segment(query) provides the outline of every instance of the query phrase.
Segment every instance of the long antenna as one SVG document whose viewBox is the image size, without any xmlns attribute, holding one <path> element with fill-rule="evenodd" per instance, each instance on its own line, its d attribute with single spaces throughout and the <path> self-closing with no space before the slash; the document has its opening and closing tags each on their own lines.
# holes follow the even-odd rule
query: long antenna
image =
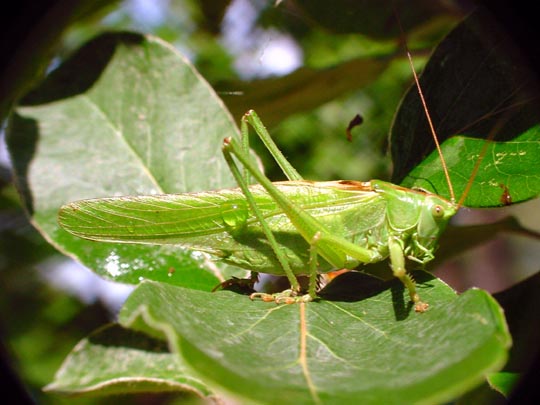
<svg viewBox="0 0 540 405">
<path fill-rule="evenodd" d="M 455 195 L 449 173 L 435 129 L 425 100 L 413 62 L 412 57 L 407 45 L 405 35 L 399 16 L 394 5 L 394 11 L 398 24 L 400 30 L 404 40 L 404 46 L 413 75 L 414 79 L 423 107 L 430 129 L 433 138 L 438 152 L 443 170 L 449 189 L 451 200 L 451 202 L 455 203 Z"/>
<path fill-rule="evenodd" d="M 413 64 L 412 57 L 408 49 L 406 49 L 407 56 L 411 67 L 416 85 L 426 116 L 430 129 L 432 135 L 438 152 L 445 177 L 448 185 L 451 198 L 451 202 L 455 203 L 455 196 L 451 180 L 449 174 L 445 159 L 444 158 L 440 144 L 438 140 L 437 136 L 424 96 Z"/>
</svg>

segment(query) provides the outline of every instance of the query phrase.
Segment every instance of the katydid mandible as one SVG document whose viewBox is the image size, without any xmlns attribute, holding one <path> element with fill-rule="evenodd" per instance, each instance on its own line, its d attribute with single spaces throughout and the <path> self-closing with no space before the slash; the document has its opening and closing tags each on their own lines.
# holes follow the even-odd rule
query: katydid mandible
<svg viewBox="0 0 540 405">
<path fill-rule="evenodd" d="M 130 196 L 76 201 L 63 206 L 59 212 L 59 223 L 67 231 L 79 237 L 99 241 L 152 244 L 173 244 L 208 253 L 230 264 L 256 272 L 287 276 L 292 288 L 276 295 L 256 293 L 251 296 L 282 303 L 303 302 L 316 298 L 317 274 L 339 269 L 357 269 L 360 265 L 389 259 L 393 275 L 403 283 L 417 312 L 424 312 L 429 306 L 419 298 L 414 281 L 405 268 L 406 258 L 423 264 L 433 259 L 438 239 L 450 219 L 457 211 L 464 197 L 455 203 L 451 184 L 417 77 L 413 70 L 414 77 L 439 154 L 452 196 L 450 201 L 435 194 L 420 190 L 408 189 L 380 180 L 364 182 L 346 180 L 318 182 L 304 180 L 281 153 L 255 112 L 249 111 L 241 120 L 241 140 L 226 138 L 223 145 L 223 155 L 240 188 L 204 192 L 143 196 Z M 261 172 L 249 154 L 248 125 L 252 127 L 286 175 L 288 181 L 272 182 Z M 309 276 L 308 292 L 302 291 L 297 278 L 300 274 Z M 259 184 L 249 185 L 251 176 Z"/>
</svg>

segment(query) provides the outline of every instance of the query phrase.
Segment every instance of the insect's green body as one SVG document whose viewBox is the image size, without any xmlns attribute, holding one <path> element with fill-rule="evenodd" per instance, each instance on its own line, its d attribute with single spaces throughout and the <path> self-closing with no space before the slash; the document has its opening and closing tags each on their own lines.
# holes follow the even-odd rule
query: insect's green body
<svg viewBox="0 0 540 405">
<path fill-rule="evenodd" d="M 240 189 L 227 189 L 216 191 L 156 196 L 139 196 L 78 201 L 63 207 L 58 218 L 65 229 L 78 236 L 95 240 L 134 243 L 173 244 L 209 253 L 231 264 L 258 272 L 280 275 L 284 273 L 256 218 L 250 211 L 245 197 Z M 381 261 L 389 256 L 389 237 L 398 242 L 406 257 L 421 263 L 431 260 L 440 234 L 456 211 L 454 204 L 434 194 L 402 188 L 386 182 L 375 180 L 369 182 L 343 181 L 327 182 L 293 181 L 272 184 L 295 205 L 316 219 L 326 230 L 368 250 L 372 257 L 362 263 Z M 286 257 L 295 275 L 307 274 L 309 267 L 309 245 L 273 198 L 260 185 L 252 185 L 250 190 L 260 210 Z M 341 268 L 354 269 L 363 262 L 349 256 L 342 263 L 333 263 L 321 253 L 322 259 L 318 261 L 317 271 L 324 272 Z"/>
<path fill-rule="evenodd" d="M 61 208 L 59 218 L 60 225 L 74 235 L 93 240 L 135 243 L 174 244 L 210 253 L 227 262 L 253 271 L 287 276 L 292 286 L 285 298 L 286 303 L 297 300 L 301 289 L 295 276 L 308 274 L 310 279 L 308 295 L 298 298 L 304 300 L 314 299 L 317 273 L 338 269 L 354 269 L 362 264 L 377 262 L 389 257 L 394 276 L 400 279 L 406 287 L 417 311 L 424 312 L 428 306 L 419 299 L 413 280 L 405 269 L 405 258 L 423 263 L 432 259 L 438 238 L 458 208 L 456 204 L 434 194 L 404 188 L 382 181 L 359 182 L 355 181 L 313 182 L 303 180 L 279 150 L 255 113 L 250 110 L 242 120 L 242 144 L 231 138 L 225 139 L 223 146 L 224 157 L 240 188 L 207 192 L 154 196 L 133 196 L 73 202 Z M 248 123 L 252 125 L 289 180 L 285 182 L 272 183 L 258 168 L 249 154 L 248 135 Z M 251 176 L 258 184 L 248 185 Z M 244 167 L 243 173 L 237 165 Z"/>
</svg>

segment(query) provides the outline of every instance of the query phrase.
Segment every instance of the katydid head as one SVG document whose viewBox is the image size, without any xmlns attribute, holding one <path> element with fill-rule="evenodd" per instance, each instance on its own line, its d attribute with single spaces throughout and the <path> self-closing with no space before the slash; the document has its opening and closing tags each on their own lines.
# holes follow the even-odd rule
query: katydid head
<svg viewBox="0 0 540 405">
<path fill-rule="evenodd" d="M 435 194 L 425 193 L 421 207 L 416 230 L 418 244 L 429 250 L 434 249 L 438 239 L 446 227 L 450 219 L 457 213 L 458 205 Z"/>
<path fill-rule="evenodd" d="M 455 215 L 459 205 L 436 194 L 424 191 L 407 189 L 396 185 L 378 180 L 372 180 L 371 185 L 374 191 L 378 192 L 386 201 L 387 209 L 386 216 L 390 233 L 403 239 L 411 238 L 412 242 L 405 245 L 405 252 L 408 257 L 420 262 L 425 263 L 433 258 L 433 251 L 436 247 L 439 237 L 445 229 L 451 217 Z"/>
</svg>

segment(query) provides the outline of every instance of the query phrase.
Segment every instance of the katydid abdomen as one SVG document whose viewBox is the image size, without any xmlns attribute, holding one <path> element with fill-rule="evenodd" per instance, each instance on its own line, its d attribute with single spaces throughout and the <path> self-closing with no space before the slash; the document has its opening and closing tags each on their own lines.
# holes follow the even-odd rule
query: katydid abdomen
<svg viewBox="0 0 540 405">
<path fill-rule="evenodd" d="M 283 275 L 283 270 L 261 228 L 260 222 L 251 211 L 241 189 L 225 189 L 217 191 L 149 196 L 135 196 L 78 201 L 62 207 L 59 214 L 59 223 L 72 234 L 88 239 L 100 241 L 153 244 L 174 244 L 211 254 L 230 264 L 258 272 Z M 423 263 L 431 259 L 435 244 L 447 221 L 455 212 L 451 203 L 435 195 L 403 188 L 380 181 L 365 182 L 347 181 L 313 182 L 304 180 L 272 183 L 293 204 L 316 220 L 326 232 L 340 237 L 369 251 L 371 255 L 369 261 L 348 257 L 342 262 L 327 260 L 321 251 L 317 264 L 317 272 L 326 272 L 338 268 L 354 268 L 363 263 L 383 260 L 389 256 L 389 238 L 399 241 L 406 256 Z M 251 185 L 249 189 L 295 275 L 308 274 L 310 244 L 300 235 L 297 228 L 281 208 L 261 185 Z"/>
</svg>

